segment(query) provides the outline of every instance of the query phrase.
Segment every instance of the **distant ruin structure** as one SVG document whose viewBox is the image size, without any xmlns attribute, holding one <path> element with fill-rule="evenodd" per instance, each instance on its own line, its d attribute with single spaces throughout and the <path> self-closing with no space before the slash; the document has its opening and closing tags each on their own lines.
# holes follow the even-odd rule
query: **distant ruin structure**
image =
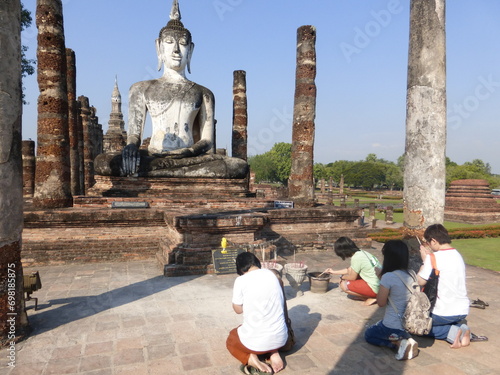
<svg viewBox="0 0 500 375">
<path fill-rule="evenodd" d="M 464 179 L 452 181 L 446 195 L 446 202 L 444 215 L 445 220 L 470 224 L 479 224 L 498 223 L 500 220 L 500 204 L 497 203 L 496 199 L 492 194 L 487 180 L 477 179 Z"/>
<path fill-rule="evenodd" d="M 70 169 L 68 115 L 68 106 L 66 53 L 63 22 L 63 12 L 61 0 L 38 0 L 36 11 L 36 23 L 38 30 L 38 40 L 37 57 L 39 94 L 38 101 L 37 158 L 35 180 L 35 189 L 33 203 L 35 207 L 46 208 L 68 207 L 72 205 L 72 200 L 70 184 Z"/>
<path fill-rule="evenodd" d="M 108 129 L 106 133 L 103 137 L 103 152 L 121 152 L 126 144 L 126 139 L 127 135 L 125 129 L 125 123 L 123 119 L 121 95 L 118 86 L 117 78 L 115 79 L 115 83 L 111 98 L 111 104 L 112 106 L 110 116 L 108 123 Z"/>
<path fill-rule="evenodd" d="M 315 119 L 316 97 L 316 87 L 315 83 L 316 71 L 316 53 L 315 49 L 316 35 L 315 26 L 300 26 L 297 32 L 297 56 L 296 79 L 292 138 L 292 159 L 291 172 L 288 184 L 289 196 L 299 207 L 310 207 L 314 205 L 315 198 L 314 193 L 314 179 L 313 175 Z"/>
<path fill-rule="evenodd" d="M 406 134 L 404 180 L 404 226 L 410 230 L 420 230 L 432 224 L 444 222 L 445 192 L 446 106 L 446 51 L 445 28 L 445 0 L 412 0 L 410 12 L 410 35 L 407 86 Z"/>
<path fill-rule="evenodd" d="M 23 176 L 23 196 L 27 198 L 32 198 L 34 193 L 35 179 L 36 162 L 35 153 L 35 142 L 31 140 L 22 140 L 22 154 Z"/>
</svg>

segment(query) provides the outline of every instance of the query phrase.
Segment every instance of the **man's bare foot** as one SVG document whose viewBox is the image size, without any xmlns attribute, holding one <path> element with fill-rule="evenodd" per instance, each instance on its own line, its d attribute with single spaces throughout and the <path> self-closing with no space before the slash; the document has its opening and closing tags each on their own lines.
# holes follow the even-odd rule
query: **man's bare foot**
<svg viewBox="0 0 500 375">
<path fill-rule="evenodd" d="M 470 329 L 467 329 L 463 335 L 461 339 L 461 346 L 464 347 L 468 346 L 470 345 L 470 341 L 471 333 Z"/>
<path fill-rule="evenodd" d="M 369 298 L 365 300 L 363 304 L 366 306 L 368 306 L 372 305 L 376 303 L 376 298 Z"/>
<path fill-rule="evenodd" d="M 249 360 L 248 361 L 248 365 L 249 365 L 259 370 L 260 371 L 268 373 L 272 373 L 272 369 L 265 363 L 260 361 L 257 356 L 256 354 L 250 354 Z"/>
<path fill-rule="evenodd" d="M 454 349 L 458 349 L 462 347 L 461 340 L 462 331 L 460 330 L 459 330 L 453 343 L 450 347 L 450 348 Z"/>
<path fill-rule="evenodd" d="M 273 368 L 274 373 L 277 373 L 283 369 L 284 365 L 283 361 L 279 353 L 277 351 L 273 353 L 272 354 L 270 358 L 271 364 L 272 370 Z"/>
</svg>

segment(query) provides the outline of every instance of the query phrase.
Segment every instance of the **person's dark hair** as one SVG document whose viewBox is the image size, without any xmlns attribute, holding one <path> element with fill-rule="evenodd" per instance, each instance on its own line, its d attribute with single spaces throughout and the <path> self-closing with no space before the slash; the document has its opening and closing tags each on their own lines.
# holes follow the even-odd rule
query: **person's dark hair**
<svg viewBox="0 0 500 375">
<path fill-rule="evenodd" d="M 337 240 L 334 244 L 334 250 L 337 256 L 338 256 L 343 260 L 344 260 L 353 256 L 355 252 L 359 251 L 360 250 L 357 246 L 350 238 L 346 237 L 341 237 L 337 239 Z"/>
<path fill-rule="evenodd" d="M 407 270 L 409 263 L 409 252 L 408 247 L 403 241 L 399 240 L 388 240 L 384 245 L 382 249 L 382 253 L 384 257 L 383 260 L 381 275 L 390 272 L 397 270 Z"/>
<path fill-rule="evenodd" d="M 249 270 L 252 266 L 257 266 L 255 267 L 261 268 L 261 264 L 259 259 L 252 253 L 248 252 L 244 252 L 239 254 L 236 258 L 236 267 L 237 273 L 238 275 L 242 275 Z"/>
<path fill-rule="evenodd" d="M 440 224 L 433 224 L 426 228 L 425 232 L 424 233 L 424 237 L 427 242 L 429 242 L 433 239 L 437 241 L 440 244 L 451 244 L 451 239 L 448 233 L 448 232 L 444 226 Z"/>
</svg>

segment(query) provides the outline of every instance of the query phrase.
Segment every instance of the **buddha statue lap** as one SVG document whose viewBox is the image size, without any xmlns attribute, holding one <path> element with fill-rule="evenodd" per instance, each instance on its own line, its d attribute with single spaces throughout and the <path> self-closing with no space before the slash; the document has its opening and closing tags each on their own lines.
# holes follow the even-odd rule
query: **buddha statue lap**
<svg viewBox="0 0 500 375">
<path fill-rule="evenodd" d="M 94 163 L 95 173 L 99 175 L 116 176 L 219 178 L 246 178 L 248 171 L 248 166 L 245 160 L 215 154 L 215 103 L 213 94 L 210 90 L 187 79 L 185 73 L 186 67 L 190 74 L 190 62 L 194 46 L 190 33 L 182 24 L 177 0 L 174 0 L 169 21 L 166 26 L 162 28 L 156 41 L 156 48 L 158 56 L 158 69 L 165 68 L 161 78 L 134 83 L 129 92 L 129 108 L 127 144 L 121 153 L 105 153 L 97 156 Z M 147 150 L 138 149 L 142 139 L 146 116 L 149 111 L 152 122 L 152 137 Z"/>
</svg>

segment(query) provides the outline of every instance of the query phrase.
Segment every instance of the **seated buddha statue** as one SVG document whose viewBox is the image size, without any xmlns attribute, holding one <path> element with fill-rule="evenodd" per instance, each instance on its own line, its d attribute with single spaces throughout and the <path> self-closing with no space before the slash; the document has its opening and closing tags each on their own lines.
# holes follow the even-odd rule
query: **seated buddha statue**
<svg viewBox="0 0 500 375">
<path fill-rule="evenodd" d="M 138 82 L 132 85 L 129 92 L 129 114 L 126 146 L 121 153 L 106 153 L 98 155 L 94 163 L 95 173 L 99 175 L 124 176 L 171 177 L 245 178 L 248 171 L 248 166 L 245 160 L 215 154 L 215 106 L 213 93 L 208 89 L 187 79 L 185 73 L 186 67 L 190 74 L 190 63 L 194 46 L 190 31 L 186 29 L 181 21 L 178 1 L 174 0 L 169 21 L 166 26 L 162 28 L 156 41 L 156 49 L 158 57 L 158 71 L 163 67 L 163 75 L 157 79 Z M 148 111 L 152 121 L 152 136 L 147 150 L 140 149 L 146 118 Z"/>
</svg>

